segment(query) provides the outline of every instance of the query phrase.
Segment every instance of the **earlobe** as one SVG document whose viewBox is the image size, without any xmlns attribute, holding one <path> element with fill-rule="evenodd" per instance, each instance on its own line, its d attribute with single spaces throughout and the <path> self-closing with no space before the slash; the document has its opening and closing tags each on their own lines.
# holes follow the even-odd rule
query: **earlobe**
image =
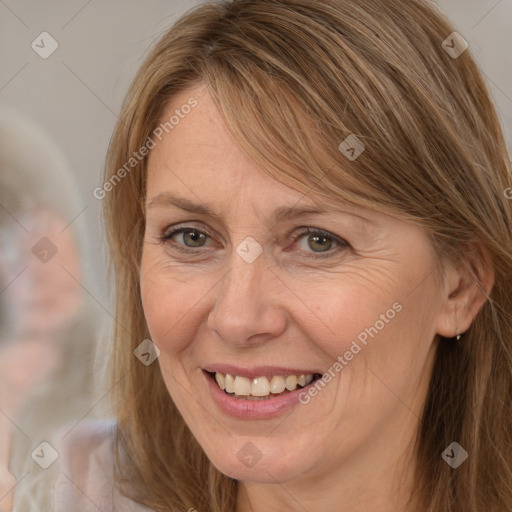
<svg viewBox="0 0 512 512">
<path fill-rule="evenodd" d="M 473 242 L 467 248 L 465 255 L 458 265 L 448 264 L 446 269 L 443 305 L 438 318 L 437 333 L 446 338 L 451 338 L 462 334 L 468 330 L 481 308 L 489 298 L 495 279 L 495 273 L 491 254 L 480 242 Z"/>
</svg>

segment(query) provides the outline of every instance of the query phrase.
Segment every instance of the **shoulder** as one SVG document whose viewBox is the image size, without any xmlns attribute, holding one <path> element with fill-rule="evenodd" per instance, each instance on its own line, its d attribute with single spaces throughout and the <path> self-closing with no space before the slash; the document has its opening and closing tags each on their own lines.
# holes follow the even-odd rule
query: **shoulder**
<svg viewBox="0 0 512 512">
<path fill-rule="evenodd" d="M 54 440 L 56 445 L 56 449 L 60 448 L 67 451 L 72 445 L 74 449 L 80 448 L 87 449 L 95 448 L 107 441 L 113 441 L 117 426 L 116 419 L 104 419 L 100 420 L 82 420 L 77 423 L 69 423 L 64 425 L 58 430 Z"/>
<path fill-rule="evenodd" d="M 102 512 L 125 511 L 141 512 L 149 509 L 126 498 L 119 493 L 115 486 L 114 477 L 114 444 L 117 425 L 114 419 L 106 420 L 83 420 L 77 425 L 64 425 L 58 432 L 54 439 L 60 469 L 58 478 L 54 488 L 54 512 L 66 512 L 71 509 L 81 512 L 97 511 L 99 507 Z"/>
<path fill-rule="evenodd" d="M 63 449 L 67 449 L 71 444 L 75 447 L 79 446 L 84 448 L 97 446 L 107 440 L 113 440 L 117 426 L 116 419 L 103 419 L 101 420 L 82 420 L 77 423 L 68 423 L 64 425 L 58 430 L 54 440 L 57 446 Z"/>
<path fill-rule="evenodd" d="M 59 474 L 54 487 L 54 512 L 66 511 L 71 505 L 76 510 L 87 511 L 95 506 L 110 512 L 109 501 L 111 501 L 109 487 L 113 487 L 113 443 L 116 425 L 114 420 L 83 420 L 77 425 L 67 424 L 61 427 L 54 438 L 53 443 L 58 456 Z"/>
<path fill-rule="evenodd" d="M 100 463 L 102 472 L 106 473 L 113 469 L 113 445 L 116 428 L 116 420 L 82 420 L 79 424 L 71 425 L 67 424 L 60 428 L 55 437 L 54 441 L 61 469 L 64 473 L 71 477 L 77 485 L 85 483 L 85 479 L 90 477 L 91 464 Z"/>
</svg>

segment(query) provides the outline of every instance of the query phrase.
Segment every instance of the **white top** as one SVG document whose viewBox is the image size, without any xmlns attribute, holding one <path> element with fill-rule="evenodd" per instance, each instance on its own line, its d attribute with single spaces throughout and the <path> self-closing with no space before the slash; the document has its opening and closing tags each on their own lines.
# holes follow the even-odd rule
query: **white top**
<svg viewBox="0 0 512 512">
<path fill-rule="evenodd" d="M 113 447 L 116 424 L 115 420 L 90 420 L 81 422 L 61 440 L 56 440 L 59 455 L 58 462 L 60 466 L 59 475 L 54 488 L 54 512 L 153 512 L 150 508 L 135 502 L 123 496 L 114 484 L 114 471 Z"/>
</svg>

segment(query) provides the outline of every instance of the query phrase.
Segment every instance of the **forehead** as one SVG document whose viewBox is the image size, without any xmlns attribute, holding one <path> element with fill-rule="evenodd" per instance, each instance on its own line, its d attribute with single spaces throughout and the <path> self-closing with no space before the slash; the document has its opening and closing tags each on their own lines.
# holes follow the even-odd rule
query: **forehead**
<svg viewBox="0 0 512 512">
<path fill-rule="evenodd" d="M 243 208 L 249 202 L 258 215 L 265 210 L 275 222 L 291 219 L 307 214 L 336 213 L 348 213 L 368 223 L 373 223 L 368 210 L 344 202 L 338 198 L 330 198 L 311 189 L 306 193 L 290 187 L 264 172 L 240 147 L 230 133 L 209 93 L 203 84 L 181 92 L 170 102 L 161 118 L 163 123 L 169 122 L 149 157 L 148 167 L 147 208 L 162 207 L 177 208 L 202 215 L 216 217 L 219 221 L 227 210 L 238 211 L 237 206 Z M 183 105 L 196 104 L 193 108 L 183 108 Z"/>
<path fill-rule="evenodd" d="M 220 199 L 228 189 L 230 194 L 234 192 L 239 196 L 256 189 L 263 189 L 269 193 L 288 197 L 295 196 L 299 199 L 303 194 L 284 185 L 263 171 L 240 147 L 231 135 L 210 95 L 203 85 L 180 92 L 163 112 L 161 127 L 172 118 L 174 124 L 166 126 L 160 140 L 155 140 L 156 145 L 151 151 L 148 162 L 148 192 L 155 194 L 163 187 L 179 190 L 184 195 L 190 196 L 193 190 L 198 196 L 205 195 Z M 182 108 L 190 103 L 194 104 L 194 108 Z"/>
<path fill-rule="evenodd" d="M 185 172 L 190 169 L 208 174 L 215 172 L 218 177 L 222 170 L 250 165 L 255 166 L 241 149 L 231 135 L 207 89 L 203 86 L 196 86 L 182 92 L 172 99 L 162 114 L 160 124 L 153 132 L 156 145 L 149 155 L 148 172 L 158 177 L 162 177 L 158 171 L 165 167 L 169 169 L 181 169 Z"/>
</svg>

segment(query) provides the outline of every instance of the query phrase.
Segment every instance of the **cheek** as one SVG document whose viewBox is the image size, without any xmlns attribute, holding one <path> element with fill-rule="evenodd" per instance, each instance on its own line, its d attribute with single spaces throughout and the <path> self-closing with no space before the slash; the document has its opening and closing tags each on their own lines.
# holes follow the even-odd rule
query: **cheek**
<svg viewBox="0 0 512 512">
<path fill-rule="evenodd" d="M 191 338 L 199 322 L 200 302 L 207 292 L 208 288 L 201 287 L 199 283 L 193 283 L 184 278 L 185 272 L 179 274 L 174 270 L 164 268 L 156 261 L 144 257 L 141 266 L 140 287 L 143 310 L 151 337 L 160 349 L 164 351 L 175 352 L 183 349 Z"/>
<path fill-rule="evenodd" d="M 361 404 L 373 400 L 382 401 L 388 392 L 377 382 L 372 382 L 372 371 L 387 382 L 393 389 L 405 393 L 424 364 L 434 334 L 432 329 L 437 297 L 428 280 L 416 288 L 412 294 L 409 285 L 410 277 L 406 272 L 397 268 L 393 272 L 381 273 L 380 282 L 372 276 L 371 282 L 373 286 L 362 286 L 361 282 L 370 283 L 367 274 L 353 273 L 338 277 L 336 284 L 318 282 L 306 296 L 316 316 L 308 315 L 311 323 L 301 325 L 321 353 L 328 373 L 333 376 L 342 376 L 340 380 L 333 381 L 344 388 L 352 396 L 356 396 Z"/>
<path fill-rule="evenodd" d="M 336 283 L 316 283 L 314 289 L 310 287 L 306 296 L 312 312 L 307 315 L 310 320 L 307 325 L 303 323 L 304 329 L 326 355 L 326 360 L 333 361 L 352 347 L 355 340 L 362 347 L 377 334 L 390 329 L 391 324 L 399 322 L 400 311 L 403 305 L 397 299 L 400 295 L 390 283 L 371 289 L 361 286 L 360 280 L 353 278 L 339 278 Z"/>
</svg>

